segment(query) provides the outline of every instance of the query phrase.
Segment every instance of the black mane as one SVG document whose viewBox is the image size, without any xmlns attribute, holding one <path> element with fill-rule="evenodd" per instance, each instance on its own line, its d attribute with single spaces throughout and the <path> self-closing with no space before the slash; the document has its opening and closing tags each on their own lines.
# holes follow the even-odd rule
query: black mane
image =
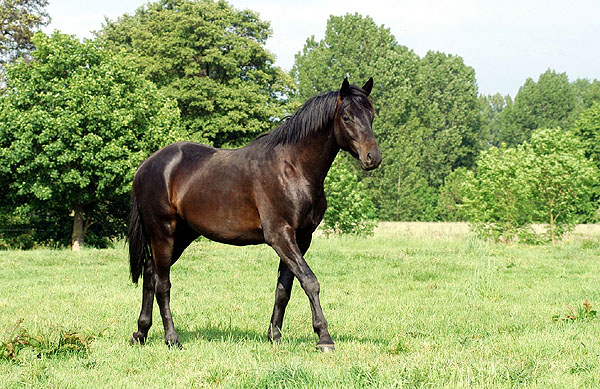
<svg viewBox="0 0 600 389">
<path fill-rule="evenodd" d="M 258 137 L 255 141 L 259 141 L 263 143 L 266 148 L 271 149 L 278 145 L 295 145 L 302 139 L 328 128 L 333 121 L 337 105 L 337 100 L 339 95 L 339 91 L 333 91 L 314 96 L 308 100 L 291 116 L 285 119 L 282 124 L 273 130 Z M 352 102 L 356 102 L 361 105 L 372 109 L 372 105 L 365 92 L 360 88 L 355 86 L 351 86 L 351 94 L 342 100 L 341 107 L 343 108 Z"/>
</svg>

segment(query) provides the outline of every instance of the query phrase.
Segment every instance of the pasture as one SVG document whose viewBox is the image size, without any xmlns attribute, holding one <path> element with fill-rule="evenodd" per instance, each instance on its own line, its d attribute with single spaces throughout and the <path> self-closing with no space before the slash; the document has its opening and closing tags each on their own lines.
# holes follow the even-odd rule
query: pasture
<svg viewBox="0 0 600 389">
<path fill-rule="evenodd" d="M 195 242 L 172 268 L 171 309 L 184 349 L 169 349 L 164 345 L 162 324 L 156 304 L 147 345 L 130 347 L 128 341 L 136 326 L 142 291 L 130 282 L 126 249 L 122 243 L 105 250 L 85 249 L 76 254 L 66 250 L 0 251 L 0 372 L 0 387 L 260 387 L 410 387 L 600 387 L 600 315 L 594 313 L 600 306 L 600 231 L 594 226 L 581 227 L 558 245 L 532 246 L 487 243 L 471 235 L 464 224 L 390 223 L 381 225 L 372 238 L 316 236 L 306 258 L 321 283 L 321 303 L 338 351 L 331 353 L 317 353 L 307 298 L 296 281 L 285 317 L 281 344 L 269 344 L 266 333 L 273 306 L 278 259 L 268 246 L 233 247 L 202 240 Z"/>
</svg>

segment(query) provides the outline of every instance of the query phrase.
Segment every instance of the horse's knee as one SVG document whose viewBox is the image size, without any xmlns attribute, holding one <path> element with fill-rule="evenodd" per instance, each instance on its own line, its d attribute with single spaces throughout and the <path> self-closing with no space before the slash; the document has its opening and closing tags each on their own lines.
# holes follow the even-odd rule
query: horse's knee
<svg viewBox="0 0 600 389">
<path fill-rule="evenodd" d="M 302 286 L 306 293 L 310 295 L 313 294 L 319 294 L 320 292 L 320 284 L 317 279 L 316 276 L 312 275 L 313 276 L 308 277 L 302 282 Z"/>
</svg>

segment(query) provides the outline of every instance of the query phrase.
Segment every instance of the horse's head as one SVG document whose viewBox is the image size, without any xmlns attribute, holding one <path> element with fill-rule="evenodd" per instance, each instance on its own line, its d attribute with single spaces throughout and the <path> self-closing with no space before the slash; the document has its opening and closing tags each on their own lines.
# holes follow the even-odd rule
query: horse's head
<svg viewBox="0 0 600 389">
<path fill-rule="evenodd" d="M 348 151 L 352 155 L 360 160 L 363 169 L 368 170 L 376 169 L 382 161 L 382 154 L 372 131 L 372 124 L 374 116 L 374 109 L 368 97 L 371 91 L 373 84 L 373 78 L 369 79 L 362 88 L 355 86 L 350 86 L 346 77 L 340 90 L 334 121 L 334 132 L 336 140 L 342 150 Z"/>
</svg>

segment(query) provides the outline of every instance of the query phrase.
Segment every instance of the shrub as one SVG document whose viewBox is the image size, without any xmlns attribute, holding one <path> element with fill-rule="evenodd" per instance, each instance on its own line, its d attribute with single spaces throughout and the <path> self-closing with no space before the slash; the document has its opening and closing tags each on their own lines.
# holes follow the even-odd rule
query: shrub
<svg viewBox="0 0 600 389">
<path fill-rule="evenodd" d="M 348 161 L 338 158 L 333 164 L 325 181 L 325 191 L 328 203 L 328 208 L 325 214 L 323 222 L 323 226 L 326 233 L 340 233 L 345 234 L 368 235 L 372 235 L 375 225 L 375 208 L 372 201 L 362 183 L 358 181 L 358 177 L 348 166 Z"/>
<path fill-rule="evenodd" d="M 464 194 L 469 215 L 475 230 L 480 234 L 498 241 L 511 241 L 516 239 L 528 241 L 555 241 L 572 228 L 579 220 L 587 218 L 595 211 L 592 200 L 598 177 L 598 169 L 585 157 L 580 143 L 573 133 L 559 129 L 538 129 L 532 133 L 531 141 L 515 148 L 495 147 L 483 152 L 477 162 L 476 173 L 470 184 L 471 189 Z M 541 223 L 547 226 L 545 234 L 539 237 L 534 234 L 531 227 L 531 223 Z"/>
</svg>

